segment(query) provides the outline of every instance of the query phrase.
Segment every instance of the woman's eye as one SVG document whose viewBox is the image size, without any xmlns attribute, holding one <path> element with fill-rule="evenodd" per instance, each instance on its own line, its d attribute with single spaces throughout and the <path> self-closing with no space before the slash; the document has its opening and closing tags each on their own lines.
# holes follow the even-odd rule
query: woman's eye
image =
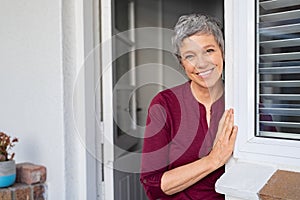
<svg viewBox="0 0 300 200">
<path fill-rule="evenodd" d="M 208 53 L 216 51 L 213 49 L 207 49 L 206 52 Z"/>
<path fill-rule="evenodd" d="M 192 55 L 187 55 L 183 57 L 187 60 L 190 60 L 194 58 L 196 56 Z"/>
</svg>

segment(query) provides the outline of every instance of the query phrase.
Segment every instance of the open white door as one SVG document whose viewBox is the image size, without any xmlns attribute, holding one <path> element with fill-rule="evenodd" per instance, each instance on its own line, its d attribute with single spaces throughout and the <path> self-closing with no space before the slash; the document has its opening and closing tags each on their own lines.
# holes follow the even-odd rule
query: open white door
<svg viewBox="0 0 300 200">
<path fill-rule="evenodd" d="M 137 114 L 136 97 L 134 93 L 135 83 L 136 85 L 134 69 L 135 63 L 135 42 L 134 31 L 126 31 L 134 28 L 134 1 L 129 0 L 127 1 L 101 0 L 101 54 L 102 60 L 101 64 L 102 68 L 102 87 L 104 138 L 103 154 L 104 160 L 104 198 L 109 200 L 118 199 L 126 199 L 130 200 L 139 199 L 144 199 L 138 193 L 142 192 L 139 182 L 138 183 L 139 175 L 135 172 L 131 172 L 127 170 L 123 170 L 122 166 L 128 165 L 132 152 L 138 149 L 139 138 L 135 137 L 137 133 L 136 120 L 137 122 Z M 117 8 L 118 14 L 114 15 Z M 136 161 L 134 165 L 139 165 Z M 139 169 L 139 166 L 134 167 Z"/>
<path fill-rule="evenodd" d="M 172 54 L 172 47 L 171 42 L 172 30 L 167 28 L 173 27 L 178 17 L 182 14 L 196 12 L 203 13 L 204 11 L 214 13 L 215 16 L 222 15 L 223 5 L 223 0 L 211 0 L 210 3 L 196 0 L 160 0 L 156 1 L 138 0 L 101 0 L 101 63 L 102 73 L 101 77 L 103 112 L 104 136 L 103 154 L 104 184 L 104 200 L 133 200 L 137 199 L 140 200 L 147 199 L 143 191 L 139 182 L 139 163 L 142 135 L 143 135 L 141 127 L 145 125 L 147 110 L 149 104 L 154 95 L 162 89 L 172 87 L 180 84 L 186 81 L 185 77 L 180 73 L 183 71 Z"/>
</svg>

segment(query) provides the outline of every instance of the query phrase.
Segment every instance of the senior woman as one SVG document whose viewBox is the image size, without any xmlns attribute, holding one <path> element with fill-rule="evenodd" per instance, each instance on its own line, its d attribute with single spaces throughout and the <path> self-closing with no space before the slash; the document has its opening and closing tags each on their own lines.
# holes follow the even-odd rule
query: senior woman
<svg viewBox="0 0 300 200">
<path fill-rule="evenodd" d="M 163 91 L 156 95 L 149 106 L 144 139 L 141 169 L 141 181 L 149 199 L 176 199 L 185 200 L 190 199 L 211 200 L 224 199 L 223 195 L 216 193 L 215 188 L 215 182 L 224 172 L 224 165 L 232 155 L 238 127 L 234 125 L 234 114 L 233 109 L 224 111 L 224 90 L 222 78 L 224 55 L 224 42 L 222 33 L 216 20 L 208 16 L 196 14 L 181 16 L 175 27 L 175 35 L 172 40 L 175 48 L 175 53 L 184 69 L 189 81 L 181 85 Z"/>
</svg>

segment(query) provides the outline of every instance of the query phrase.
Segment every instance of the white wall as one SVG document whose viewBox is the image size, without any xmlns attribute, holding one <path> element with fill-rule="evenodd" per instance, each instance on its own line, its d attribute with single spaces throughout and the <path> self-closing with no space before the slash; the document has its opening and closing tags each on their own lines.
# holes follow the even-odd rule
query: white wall
<svg viewBox="0 0 300 200">
<path fill-rule="evenodd" d="M 19 138 L 19 143 L 15 146 L 16 158 L 16 162 L 32 162 L 38 164 L 45 165 L 47 168 L 48 195 L 49 199 L 65 199 L 65 165 L 63 103 L 62 43 L 61 16 L 61 0 L 17 0 L 2 0 L 0 8 L 0 87 L 1 94 L 0 103 L 0 130 L 4 131 Z"/>
<path fill-rule="evenodd" d="M 16 162 L 30 162 L 47 166 L 48 199 L 52 200 L 73 199 L 71 200 L 96 199 L 96 184 L 101 184 L 101 174 L 96 177 L 95 126 L 94 76 L 97 77 L 92 64 L 89 68 L 83 68 L 86 54 L 93 48 L 94 37 L 93 16 L 99 6 L 93 0 L 45 0 L 41 1 L 37 0 L 2 0 L 0 8 L 0 108 L 0 130 L 18 137 L 20 141 L 14 148 Z M 92 111 L 87 114 L 86 109 Z M 88 61 L 85 65 L 91 65 Z"/>
</svg>

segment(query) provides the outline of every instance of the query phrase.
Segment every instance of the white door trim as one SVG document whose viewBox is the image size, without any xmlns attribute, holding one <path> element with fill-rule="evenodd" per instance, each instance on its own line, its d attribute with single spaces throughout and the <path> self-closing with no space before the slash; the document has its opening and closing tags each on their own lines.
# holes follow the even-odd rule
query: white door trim
<svg viewBox="0 0 300 200">
<path fill-rule="evenodd" d="M 104 140 L 103 151 L 104 159 L 103 157 L 104 177 L 105 182 L 104 187 L 104 193 L 105 199 L 114 199 L 114 192 L 113 169 L 114 152 L 113 132 L 113 92 L 112 61 L 112 23 L 112 4 L 111 0 L 101 0 L 101 48 L 101 63 L 102 71 L 101 69 L 102 87 L 102 94 L 103 112 L 104 134 Z"/>
</svg>

